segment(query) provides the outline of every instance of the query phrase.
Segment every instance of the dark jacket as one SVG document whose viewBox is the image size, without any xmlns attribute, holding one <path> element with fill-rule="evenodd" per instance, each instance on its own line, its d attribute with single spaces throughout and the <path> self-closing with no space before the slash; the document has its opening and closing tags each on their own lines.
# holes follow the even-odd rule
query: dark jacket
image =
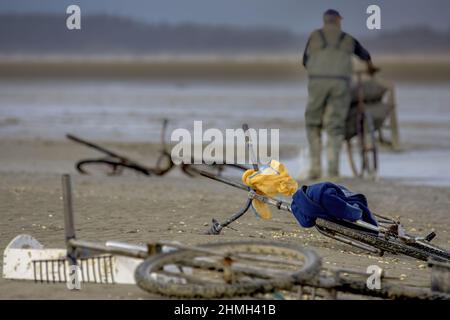
<svg viewBox="0 0 450 320">
<path fill-rule="evenodd" d="M 373 215 L 369 209 L 366 197 L 362 194 L 358 194 L 351 191 L 342 186 L 329 182 L 325 182 L 307 186 L 303 186 L 294 194 L 291 206 L 293 214 L 301 226 L 307 228 L 314 226 L 316 218 L 320 218 L 333 221 L 344 219 L 350 221 L 362 220 L 373 225 L 378 226 L 377 222 Z"/>
</svg>

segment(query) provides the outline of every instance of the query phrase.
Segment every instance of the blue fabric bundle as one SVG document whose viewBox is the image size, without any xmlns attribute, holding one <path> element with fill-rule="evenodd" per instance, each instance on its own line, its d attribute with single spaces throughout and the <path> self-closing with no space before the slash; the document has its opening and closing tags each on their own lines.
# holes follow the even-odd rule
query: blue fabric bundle
<svg viewBox="0 0 450 320">
<path fill-rule="evenodd" d="M 373 225 L 378 226 L 377 222 L 373 215 L 369 209 L 366 197 L 362 194 L 358 194 L 351 191 L 342 186 L 329 182 L 325 182 L 307 186 L 302 186 L 293 196 L 293 201 L 291 205 L 292 211 L 301 226 L 306 228 L 313 227 L 317 218 L 320 218 L 333 221 L 344 219 L 350 221 L 362 220 Z"/>
</svg>

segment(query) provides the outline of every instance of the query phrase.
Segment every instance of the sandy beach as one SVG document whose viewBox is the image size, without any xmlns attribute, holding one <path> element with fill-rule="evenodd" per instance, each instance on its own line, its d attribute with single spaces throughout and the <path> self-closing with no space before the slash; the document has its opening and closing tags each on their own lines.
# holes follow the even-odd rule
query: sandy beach
<svg viewBox="0 0 450 320">
<path fill-rule="evenodd" d="M 81 176 L 74 168 L 75 162 L 84 157 L 98 157 L 99 153 L 65 139 L 65 133 L 74 133 L 86 139 L 99 142 L 151 167 L 156 161 L 162 118 L 169 118 L 169 131 L 181 127 L 190 130 L 194 120 L 203 120 L 206 127 L 237 128 L 245 120 L 254 128 L 280 128 L 280 155 L 294 177 L 298 177 L 305 160 L 303 151 L 306 146 L 303 117 L 307 96 L 305 79 L 278 74 L 264 81 L 254 82 L 252 78 L 236 80 L 236 73 L 244 74 L 249 70 L 255 70 L 253 76 L 270 75 L 270 70 L 277 70 L 277 62 L 268 66 L 252 63 L 241 69 L 236 63 L 226 78 L 208 82 L 208 74 L 227 68 L 222 65 L 211 68 L 203 65 L 196 76 L 202 79 L 178 78 L 176 63 L 168 68 L 176 74 L 161 82 L 145 78 L 155 65 L 150 64 L 138 78 L 121 74 L 124 70 L 133 74 L 133 69 L 100 64 L 97 68 L 116 74 L 116 79 L 98 79 L 83 74 L 71 79 L 59 79 L 57 73 L 40 78 L 38 68 L 34 76 L 27 65 L 4 63 L 0 67 L 14 78 L 0 78 L 0 251 L 18 234 L 30 234 L 48 248 L 64 248 L 64 237 L 61 194 L 61 174 L 69 173 L 73 176 L 74 200 L 78 236 L 83 239 L 100 241 L 119 240 L 137 243 L 160 240 L 174 240 L 189 244 L 199 244 L 221 241 L 252 239 L 268 239 L 310 247 L 322 255 L 324 267 L 342 267 L 365 271 L 369 265 L 379 265 L 399 283 L 424 287 L 430 285 L 430 272 L 425 262 L 406 257 L 389 254 L 378 257 L 326 238 L 313 229 L 302 229 L 291 214 L 277 211 L 271 221 L 259 220 L 250 212 L 219 236 L 205 235 L 212 218 L 224 219 L 240 208 L 246 198 L 245 192 L 200 177 L 188 178 L 178 168 L 165 177 L 148 177 L 131 174 L 116 177 L 100 176 Z M 388 73 L 396 82 L 402 148 L 396 151 L 382 149 L 380 157 L 380 179 L 375 181 L 351 178 L 347 162 L 342 163 L 344 177 L 340 183 L 367 196 L 370 208 L 376 213 L 400 219 L 409 233 L 421 235 L 436 231 L 435 244 L 450 248 L 450 172 L 447 167 L 450 156 L 450 99 L 448 63 L 447 58 L 443 68 L 432 66 L 442 72 L 435 78 L 423 64 L 411 63 L 398 66 L 395 60 L 386 60 L 384 65 L 402 68 L 402 73 L 392 67 Z M 0 279 L 0 299 L 18 298 L 35 299 L 152 299 L 161 297 L 149 294 L 132 285 L 84 285 L 82 291 L 70 292 L 64 284 L 41 284 Z M 181 72 L 188 74 L 197 64 L 188 64 Z M 168 67 L 157 65 L 160 74 Z M 416 76 L 426 70 L 422 81 Z M 31 77 L 20 78 L 23 70 Z M 312 183 L 300 179 L 299 185 Z M 284 68 L 291 70 L 291 61 Z"/>
<path fill-rule="evenodd" d="M 194 244 L 243 239 L 270 239 L 312 247 L 322 256 L 326 267 L 342 267 L 364 270 L 371 264 L 379 264 L 390 276 L 399 277 L 398 282 L 418 286 L 429 286 L 430 276 L 425 263 L 408 257 L 386 254 L 382 257 L 373 256 L 322 236 L 314 229 L 302 229 L 291 215 L 284 212 L 277 212 L 271 221 L 259 220 L 250 212 L 233 226 L 237 230 L 227 229 L 219 236 L 204 235 L 212 218 L 224 219 L 239 207 L 245 200 L 245 192 L 202 178 L 187 178 L 177 170 L 166 177 L 145 177 L 132 174 L 118 177 L 80 176 L 73 167 L 74 161 L 82 156 L 93 155 L 92 151 L 69 142 L 19 141 L 1 141 L 0 176 L 0 210 L 2 217 L 0 235 L 0 248 L 4 248 L 10 240 L 18 234 L 31 234 L 48 247 L 64 247 L 64 238 L 61 193 L 61 173 L 69 172 L 73 176 L 75 210 L 78 236 L 83 239 L 100 241 L 119 240 L 137 243 L 160 240 L 173 240 Z M 411 233 L 422 234 L 432 230 L 437 232 L 436 244 L 446 247 L 450 244 L 449 223 L 450 188 L 406 186 L 395 181 L 382 179 L 376 183 L 355 179 L 343 179 L 341 183 L 366 195 L 373 210 L 378 213 L 399 218 Z M 158 298 L 142 291 L 135 286 L 121 285 L 85 285 L 80 292 L 69 292 L 63 284 L 50 285 L 0 279 L 0 298 L 65 298 L 69 299 L 88 298 L 111 298 L 115 299 Z M 151 149 L 142 150 L 129 148 L 129 153 L 147 158 L 147 163 L 152 164 Z M 309 181 L 299 181 L 305 184 Z"/>
</svg>

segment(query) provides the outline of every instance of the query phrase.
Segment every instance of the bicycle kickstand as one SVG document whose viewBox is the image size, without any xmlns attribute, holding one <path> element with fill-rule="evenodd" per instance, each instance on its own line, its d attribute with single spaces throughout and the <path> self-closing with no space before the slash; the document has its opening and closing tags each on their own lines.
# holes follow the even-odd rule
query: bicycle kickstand
<svg viewBox="0 0 450 320">
<path fill-rule="evenodd" d="M 211 235 L 216 235 L 220 234 L 221 230 L 226 227 L 230 224 L 238 219 L 246 213 L 250 207 L 253 199 L 247 199 L 247 201 L 244 207 L 238 212 L 234 214 L 224 222 L 220 223 L 218 220 L 213 218 L 211 228 L 205 233 Z"/>
</svg>

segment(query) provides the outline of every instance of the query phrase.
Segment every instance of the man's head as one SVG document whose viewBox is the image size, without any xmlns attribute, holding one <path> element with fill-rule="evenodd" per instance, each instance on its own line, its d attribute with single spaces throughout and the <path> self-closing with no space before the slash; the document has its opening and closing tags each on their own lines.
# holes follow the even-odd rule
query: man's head
<svg viewBox="0 0 450 320">
<path fill-rule="evenodd" d="M 328 10 L 324 12 L 323 16 L 324 24 L 331 24 L 339 26 L 341 26 L 341 20 L 343 19 L 339 12 L 333 9 L 328 9 Z"/>
</svg>

